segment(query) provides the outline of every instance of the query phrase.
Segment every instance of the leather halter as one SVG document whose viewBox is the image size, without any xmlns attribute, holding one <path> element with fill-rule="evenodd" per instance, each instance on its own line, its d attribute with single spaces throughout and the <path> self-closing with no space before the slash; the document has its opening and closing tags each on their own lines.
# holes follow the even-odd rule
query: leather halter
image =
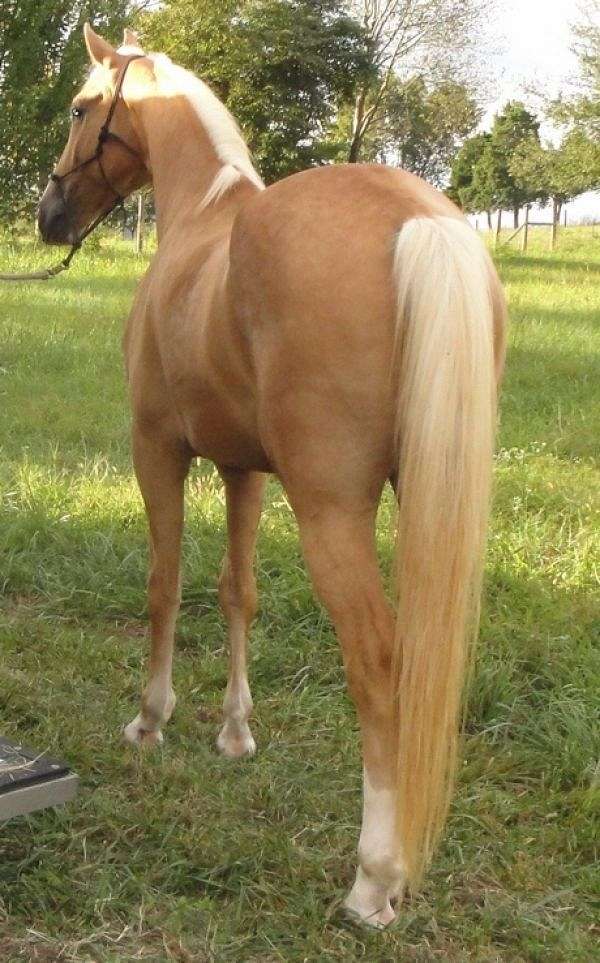
<svg viewBox="0 0 600 963">
<path fill-rule="evenodd" d="M 128 67 L 133 60 L 142 58 L 144 54 L 135 54 L 128 58 L 118 74 L 112 99 L 104 122 L 99 130 L 96 148 L 92 155 L 60 176 L 53 171 L 49 179 L 57 185 L 65 213 L 70 220 L 63 182 L 70 176 L 97 161 L 103 180 L 114 196 L 114 201 L 107 210 L 101 212 L 77 238 L 67 256 L 55 266 L 27 274 L 0 274 L 0 280 L 46 280 L 55 276 L 68 268 L 73 257 L 85 240 L 117 207 L 122 206 L 125 198 L 114 186 L 107 175 L 102 162 L 102 157 L 106 143 L 110 141 L 117 143 L 135 157 L 143 162 L 141 155 L 117 134 L 109 129 L 118 101 Z"/>
</svg>

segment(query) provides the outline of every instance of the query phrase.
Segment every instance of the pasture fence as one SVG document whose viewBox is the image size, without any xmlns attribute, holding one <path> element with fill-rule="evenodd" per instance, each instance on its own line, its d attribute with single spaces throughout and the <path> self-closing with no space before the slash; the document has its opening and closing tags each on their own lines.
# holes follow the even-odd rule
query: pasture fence
<svg viewBox="0 0 600 963">
<path fill-rule="evenodd" d="M 531 220 L 531 206 L 527 205 L 524 209 L 525 213 L 524 220 L 508 237 L 502 238 L 502 211 L 497 212 L 496 221 L 493 228 L 494 236 L 494 248 L 497 249 L 505 247 L 518 238 L 521 252 L 526 253 L 529 241 L 531 228 L 550 228 L 548 246 L 550 251 L 555 250 L 559 237 L 559 229 L 561 222 L 557 207 L 554 207 L 552 220 Z M 568 218 L 566 208 L 562 214 L 562 226 L 567 228 Z M 479 231 L 479 220 L 475 218 L 475 228 Z"/>
</svg>

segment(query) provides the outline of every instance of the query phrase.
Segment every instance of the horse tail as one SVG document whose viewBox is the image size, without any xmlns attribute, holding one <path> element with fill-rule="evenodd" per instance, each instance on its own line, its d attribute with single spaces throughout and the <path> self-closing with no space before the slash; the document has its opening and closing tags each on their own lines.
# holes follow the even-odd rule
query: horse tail
<svg viewBox="0 0 600 963">
<path fill-rule="evenodd" d="M 407 220 L 396 241 L 394 270 L 398 301 L 396 341 L 400 383 L 397 412 L 399 520 L 395 567 L 398 605 L 394 647 L 393 675 L 398 723 L 397 762 L 395 781 L 397 850 L 402 857 L 410 890 L 416 889 L 443 828 L 453 786 L 461 717 L 461 706 L 471 640 L 475 637 L 489 506 L 496 403 L 494 367 L 494 310 L 499 288 L 489 256 L 471 227 L 461 219 L 437 216 Z"/>
</svg>

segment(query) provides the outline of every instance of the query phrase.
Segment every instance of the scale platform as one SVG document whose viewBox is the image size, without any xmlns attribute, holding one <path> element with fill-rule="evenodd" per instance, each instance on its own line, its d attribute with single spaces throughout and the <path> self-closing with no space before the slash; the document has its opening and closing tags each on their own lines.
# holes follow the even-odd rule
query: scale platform
<svg viewBox="0 0 600 963">
<path fill-rule="evenodd" d="M 79 780 L 66 763 L 50 757 L 43 753 L 38 753 L 18 743 L 12 743 L 0 736 L 0 822 L 27 813 L 68 802 L 76 795 Z"/>
</svg>

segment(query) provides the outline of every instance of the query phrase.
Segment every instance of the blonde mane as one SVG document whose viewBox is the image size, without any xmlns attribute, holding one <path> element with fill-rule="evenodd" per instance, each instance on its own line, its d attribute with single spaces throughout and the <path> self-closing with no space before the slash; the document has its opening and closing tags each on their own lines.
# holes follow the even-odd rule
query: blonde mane
<svg viewBox="0 0 600 963">
<path fill-rule="evenodd" d="M 234 119 L 207 84 L 185 69 L 176 65 L 164 54 L 151 54 L 150 58 L 154 66 L 156 81 L 162 91 L 172 96 L 178 94 L 185 96 L 193 107 L 222 165 L 202 201 L 203 208 L 217 200 L 244 176 L 262 190 L 264 185 L 251 160 L 248 148 Z"/>
</svg>

